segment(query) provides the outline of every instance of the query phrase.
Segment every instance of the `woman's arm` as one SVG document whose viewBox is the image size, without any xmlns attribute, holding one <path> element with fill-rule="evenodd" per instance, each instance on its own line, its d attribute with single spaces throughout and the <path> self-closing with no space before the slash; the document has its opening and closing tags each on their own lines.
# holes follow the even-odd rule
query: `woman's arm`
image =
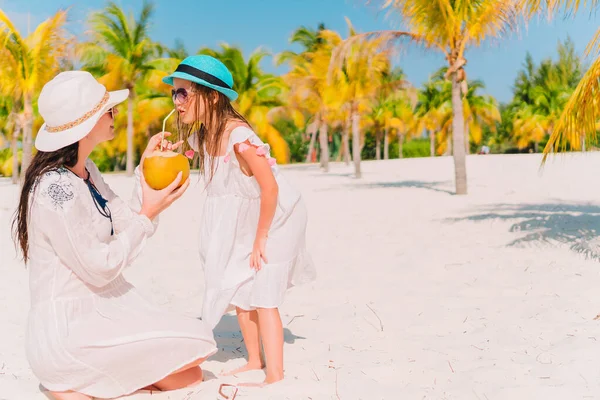
<svg viewBox="0 0 600 400">
<path fill-rule="evenodd" d="M 116 233 L 108 243 L 102 241 L 98 238 L 95 227 L 90 219 L 89 209 L 85 205 L 84 193 L 80 193 L 63 178 L 63 180 L 47 182 L 39 187 L 36 192 L 34 204 L 36 206 L 35 217 L 31 222 L 37 224 L 37 229 L 41 230 L 47 238 L 58 258 L 82 280 L 91 285 L 101 287 L 106 285 L 119 276 L 123 269 L 133 261 L 143 246 L 147 238 L 153 231 L 152 223 L 146 216 L 138 214 L 131 218 L 128 225 L 120 232 Z M 57 192 L 57 186 L 65 193 L 73 194 L 57 201 L 51 199 L 52 194 Z"/>
</svg>

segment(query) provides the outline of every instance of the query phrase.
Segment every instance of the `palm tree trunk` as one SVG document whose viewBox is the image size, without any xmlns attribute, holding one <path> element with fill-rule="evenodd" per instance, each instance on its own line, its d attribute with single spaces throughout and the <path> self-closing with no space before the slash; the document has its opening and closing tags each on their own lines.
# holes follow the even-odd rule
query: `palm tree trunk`
<svg viewBox="0 0 600 400">
<path fill-rule="evenodd" d="M 536 140 L 534 143 L 534 152 L 537 153 L 539 152 L 539 144 Z"/>
<path fill-rule="evenodd" d="M 430 157 L 435 157 L 435 135 L 433 131 L 433 130 L 429 132 L 430 144 Z"/>
<path fill-rule="evenodd" d="M 352 124 L 351 118 L 349 117 L 344 127 L 343 136 L 343 153 L 344 161 L 346 165 L 349 165 L 351 159 L 350 150 L 349 137 L 350 139 L 350 132 Z"/>
<path fill-rule="evenodd" d="M 586 138 L 585 134 L 582 134 L 581 137 L 581 150 L 582 152 L 586 152 Z"/>
<path fill-rule="evenodd" d="M 389 158 L 389 138 L 388 129 L 386 128 L 384 132 L 384 160 L 388 160 Z"/>
<path fill-rule="evenodd" d="M 398 135 L 399 147 L 399 158 L 402 159 L 403 157 L 403 146 L 405 139 L 404 134 L 401 134 L 399 131 Z"/>
<path fill-rule="evenodd" d="M 30 164 L 32 155 L 32 137 L 33 115 L 33 111 L 32 107 L 31 98 L 28 94 L 24 94 L 24 123 L 23 128 L 23 148 L 21 167 L 21 179 L 23 180 L 27 169 Z"/>
<path fill-rule="evenodd" d="M 376 133 L 376 160 L 381 160 L 381 134 L 379 130 L 377 130 Z"/>
<path fill-rule="evenodd" d="M 452 125 L 453 151 L 455 173 L 456 195 L 462 195 L 467 194 L 467 182 L 466 159 L 464 139 L 465 138 L 464 131 L 465 126 L 464 122 L 463 103 L 461 96 L 461 89 L 457 77 L 457 73 L 456 72 L 452 74 L 452 103 L 453 121 Z"/>
<path fill-rule="evenodd" d="M 126 176 L 132 176 L 134 169 L 134 158 L 133 127 L 133 101 L 134 91 L 130 88 L 130 94 L 128 100 L 128 111 L 127 119 L 128 117 L 127 134 L 127 149 L 126 172 Z"/>
<path fill-rule="evenodd" d="M 326 122 L 322 121 L 319 131 L 319 137 L 320 151 L 321 149 L 320 156 L 320 163 L 325 173 L 329 171 L 329 156 L 328 133 L 328 127 Z"/>
<path fill-rule="evenodd" d="M 15 119 L 15 124 L 11 141 L 11 149 L 13 157 L 12 178 L 12 183 L 17 184 L 19 180 L 19 171 L 18 148 L 18 138 L 20 134 L 21 126 L 17 116 Z"/>
<path fill-rule="evenodd" d="M 467 122 L 465 125 L 465 150 L 466 154 L 470 154 L 470 136 L 469 125 Z"/>
<path fill-rule="evenodd" d="M 316 140 L 316 135 L 317 131 L 316 127 L 317 125 L 317 121 L 312 122 L 308 127 L 309 132 L 311 136 L 311 139 L 310 139 L 308 151 L 306 159 L 306 163 L 311 163 L 312 161 L 312 155 L 313 153 Z"/>
<path fill-rule="evenodd" d="M 359 119 L 360 117 L 357 111 L 352 107 L 352 141 L 353 155 L 353 159 L 355 170 L 355 178 L 362 178 L 361 169 L 361 152 Z"/>
</svg>

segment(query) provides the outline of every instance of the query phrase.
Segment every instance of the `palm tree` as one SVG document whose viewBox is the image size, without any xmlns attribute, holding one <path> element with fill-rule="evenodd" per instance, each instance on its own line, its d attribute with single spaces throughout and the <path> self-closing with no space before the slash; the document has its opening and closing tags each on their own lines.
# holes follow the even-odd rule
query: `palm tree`
<svg viewBox="0 0 600 400">
<path fill-rule="evenodd" d="M 361 178 L 361 151 L 363 144 L 361 130 L 361 115 L 371 113 L 372 101 L 376 96 L 382 79 L 385 74 L 390 74 L 390 51 L 384 44 L 385 38 L 376 37 L 374 38 L 356 33 L 349 20 L 347 19 L 349 27 L 349 38 L 342 44 L 335 47 L 338 54 L 343 54 L 343 58 L 333 56 L 330 66 L 329 81 L 336 87 L 340 97 L 344 98 L 349 112 L 352 130 L 352 157 L 355 169 L 355 178 Z"/>
<path fill-rule="evenodd" d="M 382 74 L 380 84 L 376 91 L 375 99 L 373 104 L 372 117 L 375 123 L 376 151 L 376 160 L 381 159 L 381 154 L 382 138 L 384 143 L 384 159 L 389 158 L 389 137 L 388 133 L 392 127 L 391 124 L 398 126 L 400 121 L 397 119 L 392 120 L 399 109 L 396 104 L 399 102 L 398 90 L 408 86 L 406 81 L 404 72 L 399 67 L 389 72 Z"/>
<path fill-rule="evenodd" d="M 185 48 L 183 41 L 180 39 L 176 39 L 175 44 L 173 48 L 168 48 L 164 49 L 164 50 L 169 57 L 169 58 L 174 59 L 182 60 L 186 58 L 188 55 L 187 51 Z"/>
<path fill-rule="evenodd" d="M 304 26 L 297 28 L 292 34 L 289 40 L 290 43 L 299 44 L 303 47 L 302 53 L 307 52 L 315 52 L 322 43 L 323 45 L 324 39 L 321 34 L 326 28 L 324 23 L 319 23 L 316 29 L 309 28 Z M 299 54 L 289 51 L 280 53 L 279 58 L 285 60 L 289 57 L 293 58 Z"/>
<path fill-rule="evenodd" d="M 524 148 L 533 142 L 535 151 L 537 152 L 539 143 L 551 134 L 569 97 L 581 76 L 581 63 L 579 58 L 575 53 L 573 44 L 569 39 L 564 44 L 559 42 L 558 49 L 559 59 L 555 62 L 551 59 L 543 60 L 539 66 L 535 65 L 529 55 L 526 57 L 525 68 L 520 72 L 515 84 L 515 94 L 510 106 L 514 113 L 513 132 L 519 148 Z"/>
<path fill-rule="evenodd" d="M 400 15 L 407 29 L 406 31 L 387 31 L 371 32 L 364 35 L 382 37 L 390 41 L 404 38 L 419 42 L 428 47 L 435 48 L 443 53 L 448 63 L 447 77 L 452 81 L 452 131 L 456 189 L 456 194 L 467 194 L 467 179 L 464 137 L 465 125 L 462 97 L 467 93 L 465 66 L 467 62 L 464 52 L 470 47 L 479 45 L 486 37 L 498 37 L 505 31 L 515 26 L 520 14 L 515 2 L 511 0 L 469 0 L 465 1 L 441 0 L 437 1 L 423 0 L 385 0 L 383 7 Z M 340 51 L 342 58 L 351 46 L 348 42 Z"/>
<path fill-rule="evenodd" d="M 317 133 L 319 134 L 320 160 L 321 167 L 325 173 L 329 168 L 329 147 L 328 120 L 335 118 L 331 100 L 335 98 L 332 87 L 326 83 L 326 77 L 333 46 L 340 42 L 339 36 L 331 35 L 322 22 L 316 30 L 302 26 L 291 34 L 290 43 L 300 44 L 304 49 L 299 53 L 288 51 L 283 52 L 277 56 L 277 64 L 289 63 L 290 70 L 283 78 L 289 89 L 286 106 L 287 112 L 305 115 L 305 120 L 311 122 L 305 125 L 310 138 L 306 161 L 310 163 L 316 141 Z"/>
<path fill-rule="evenodd" d="M 273 155 L 279 163 L 287 163 L 289 159 L 289 148 L 281 134 L 273 125 L 273 119 L 282 104 L 282 95 L 285 89 L 285 85 L 280 77 L 263 72 L 259 64 L 269 53 L 259 48 L 250 54 L 247 61 L 244 57 L 243 53 L 239 47 L 222 44 L 220 50 L 215 50 L 208 48 L 201 48 L 197 54 L 205 54 L 217 58 L 226 65 L 233 75 L 234 85 L 233 89 L 240 94 L 234 105 L 241 114 L 245 116 L 248 120 L 257 130 L 257 134 L 270 144 L 273 151 Z"/>
<path fill-rule="evenodd" d="M 31 159 L 33 147 L 33 139 L 32 134 L 34 118 L 34 111 L 33 104 L 43 85 L 57 73 L 64 61 L 69 55 L 69 51 L 72 41 L 64 29 L 67 17 L 67 11 L 59 11 L 43 22 L 28 37 L 23 37 L 5 13 L 0 8 L 0 43 L 4 43 L 0 50 L 0 93 L 11 97 L 19 115 L 18 124 L 23 133 L 23 153 L 21 175 L 23 176 L 29 165 Z"/>
<path fill-rule="evenodd" d="M 389 121 L 390 128 L 395 129 L 397 134 L 399 146 L 399 158 L 403 158 L 403 145 L 408 138 L 419 135 L 422 131 L 420 122 L 417 113 L 416 115 L 417 93 L 413 90 L 409 90 L 404 93 L 401 92 L 392 106 L 393 108 L 392 117 Z M 386 153 L 389 153 L 386 142 Z M 387 159 L 387 155 L 384 154 L 384 159 Z"/>
<path fill-rule="evenodd" d="M 470 142 L 480 146 L 483 136 L 483 127 L 489 127 L 492 132 L 495 132 L 497 123 L 501 122 L 501 115 L 496 101 L 492 96 L 479 94 L 477 90 L 486 88 L 484 84 L 481 80 L 476 80 L 468 82 L 468 89 L 463 101 L 463 107 L 465 111 L 465 136 L 466 152 L 469 153 L 470 149 Z"/>
<path fill-rule="evenodd" d="M 127 113 L 127 150 L 126 171 L 129 176 L 133 174 L 134 164 L 134 121 L 133 117 L 136 94 L 136 83 L 147 78 L 149 71 L 153 70 L 152 60 L 159 57 L 163 47 L 153 41 L 147 36 L 154 7 L 152 3 L 145 0 L 136 20 L 132 14 L 128 15 L 114 2 L 109 2 L 104 10 L 92 13 L 89 19 L 91 41 L 82 44 L 79 49 L 85 69 L 100 77 L 99 80 L 110 90 L 118 89 L 124 87 L 130 90 Z"/>
<path fill-rule="evenodd" d="M 414 110 L 418 116 L 419 130 L 427 130 L 430 141 L 430 156 L 435 157 L 437 151 L 436 140 L 436 133 L 441 131 L 445 117 L 451 107 L 451 92 L 446 81 L 440 78 L 440 73 L 439 71 L 431 77 L 428 82 L 423 85 L 418 94 L 418 102 Z M 443 142 L 441 148 L 445 150 L 446 146 Z"/>
<path fill-rule="evenodd" d="M 18 141 L 21 131 L 20 121 L 18 113 L 19 108 L 11 96 L 0 96 L 0 124 L 2 125 L 0 131 L 4 131 L 6 137 L 11 137 L 10 143 L 12 164 L 11 167 L 12 183 L 14 184 L 18 183 L 19 175 Z M 6 174 L 6 165 L 4 165 L 5 171 Z"/>
<path fill-rule="evenodd" d="M 600 125 L 600 103 L 599 99 L 600 95 L 600 27 L 586 49 L 586 56 L 593 58 L 589 69 L 584 74 L 574 91 L 568 100 L 560 116 L 556 123 L 544 150 L 543 163 L 545 162 L 549 153 L 563 149 L 569 144 L 574 148 L 584 147 L 586 138 L 590 138 L 595 142 Z M 543 2 L 539 0 L 521 0 L 521 4 L 530 15 L 546 11 L 550 15 L 554 14 L 557 10 L 563 8 L 566 13 L 576 14 L 582 6 L 588 6 L 592 9 L 598 9 L 600 5 L 600 0 L 591 0 L 583 3 L 579 0 L 556 0 Z"/>
<path fill-rule="evenodd" d="M 290 71 L 284 76 L 284 80 L 289 88 L 287 109 L 297 111 L 308 116 L 308 120 L 312 121 L 307 127 L 311 134 L 307 159 L 310 160 L 317 133 L 319 134 L 320 162 L 324 171 L 328 172 L 329 154 L 329 125 L 340 125 L 338 121 L 344 118 L 342 110 L 343 102 L 336 87 L 330 84 L 327 76 L 333 50 L 342 40 L 338 33 L 321 28 L 313 33 L 317 36 L 312 39 L 306 41 L 307 50 L 299 54 L 288 52 L 282 53 L 278 58 L 278 63 L 287 62 L 290 66 Z M 302 37 L 309 37 L 305 29 L 301 29 Z M 292 42 L 299 35 L 298 31 L 292 36 Z"/>
</svg>

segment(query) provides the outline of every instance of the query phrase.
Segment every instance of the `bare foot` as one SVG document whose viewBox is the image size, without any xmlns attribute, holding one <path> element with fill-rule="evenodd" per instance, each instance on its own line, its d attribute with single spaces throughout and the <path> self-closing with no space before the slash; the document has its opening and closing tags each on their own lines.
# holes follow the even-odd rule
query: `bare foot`
<svg viewBox="0 0 600 400">
<path fill-rule="evenodd" d="M 279 376 L 277 377 L 267 377 L 264 382 L 258 383 L 242 383 L 237 386 L 244 387 L 264 387 L 266 386 L 280 381 L 283 380 L 283 376 Z"/>
<path fill-rule="evenodd" d="M 224 372 L 220 375 L 225 376 L 230 376 L 249 371 L 256 370 L 260 370 L 264 368 L 265 367 L 263 363 L 259 362 L 249 362 L 243 366 L 228 372 Z"/>
</svg>

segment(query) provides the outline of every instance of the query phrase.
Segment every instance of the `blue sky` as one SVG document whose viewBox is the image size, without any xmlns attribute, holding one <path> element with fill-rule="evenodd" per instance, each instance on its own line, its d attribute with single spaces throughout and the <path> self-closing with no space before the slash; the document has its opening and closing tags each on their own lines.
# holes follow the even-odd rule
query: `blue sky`
<svg viewBox="0 0 600 400">
<path fill-rule="evenodd" d="M 315 27 L 322 21 L 329 28 L 346 35 L 347 29 L 344 17 L 348 17 L 359 32 L 383 29 L 400 28 L 399 21 L 391 20 L 375 8 L 365 6 L 366 0 L 179 0 L 175 1 L 155 0 L 156 7 L 151 32 L 153 39 L 172 46 L 177 38 L 183 39 L 188 51 L 194 53 L 201 47 L 216 47 L 223 42 L 240 46 L 246 54 L 261 46 L 275 53 L 294 48 L 289 43 L 290 34 L 299 26 Z M 486 92 L 493 95 L 500 101 L 509 101 L 511 97 L 511 86 L 528 50 L 536 61 L 549 57 L 555 57 L 557 42 L 569 36 L 573 39 L 577 51 L 582 53 L 600 23 L 600 16 L 587 13 L 565 19 L 561 17 L 549 23 L 545 19 L 531 21 L 527 28 L 522 27 L 519 33 L 511 34 L 501 41 L 484 43 L 482 47 L 470 50 L 467 54 L 468 63 L 467 68 L 469 79 L 482 79 L 486 85 Z M 71 7 L 69 29 L 81 36 L 85 30 L 85 18 L 88 11 L 101 9 L 105 0 L 0 0 L 0 6 L 16 23 L 19 28 L 26 31 L 29 12 L 32 27 L 60 8 Z M 436 70 L 445 63 L 441 54 L 429 52 L 409 46 L 399 56 L 397 62 L 405 71 L 413 84 L 420 85 Z M 137 13 L 141 7 L 142 0 L 116 0 L 127 10 Z M 283 72 L 285 67 L 276 68 L 269 57 L 263 66 L 266 71 Z"/>
</svg>

